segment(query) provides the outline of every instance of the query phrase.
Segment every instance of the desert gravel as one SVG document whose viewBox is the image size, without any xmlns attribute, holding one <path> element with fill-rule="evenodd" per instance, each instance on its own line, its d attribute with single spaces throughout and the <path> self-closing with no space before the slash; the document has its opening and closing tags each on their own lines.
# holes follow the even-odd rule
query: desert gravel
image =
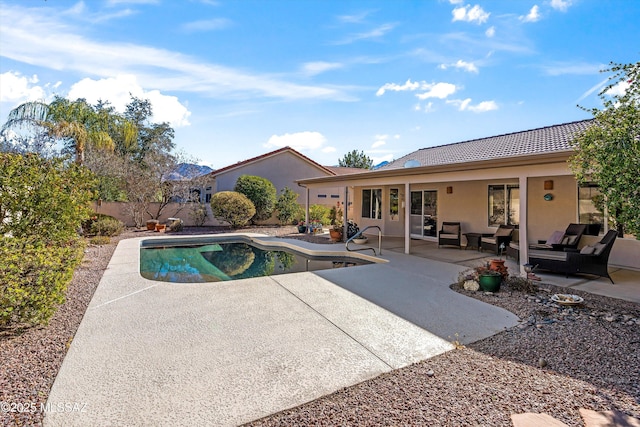
<svg viewBox="0 0 640 427">
<path fill-rule="evenodd" d="M 510 414 L 526 412 L 546 413 L 571 426 L 583 426 L 578 409 L 617 410 L 640 419 L 640 304 L 570 290 L 585 299 L 585 303 L 577 307 L 562 307 L 549 300 L 552 293 L 563 293 L 567 290 L 540 283 L 538 290 L 528 293 L 503 287 L 496 295 L 465 291 L 454 285 L 454 290 L 510 310 L 522 319 L 519 325 L 489 338 L 404 368 L 396 370 L 305 404 L 250 423 L 254 426 L 339 425 L 511 426 Z M 118 241 L 124 238 L 137 237 L 146 232 L 128 231 L 105 246 L 88 246 L 84 260 L 75 273 L 67 293 L 67 299 L 47 326 L 16 332 L 0 332 L 0 403 L 23 404 L 36 409 L 20 413 L 3 411 L 0 415 L 0 425 L 41 426 L 43 413 L 38 409 L 44 404 L 69 345 Z M 294 227 L 261 228 L 244 230 L 327 243 L 327 238 L 296 234 Z M 184 234 L 227 231 L 218 229 L 185 229 Z"/>
</svg>

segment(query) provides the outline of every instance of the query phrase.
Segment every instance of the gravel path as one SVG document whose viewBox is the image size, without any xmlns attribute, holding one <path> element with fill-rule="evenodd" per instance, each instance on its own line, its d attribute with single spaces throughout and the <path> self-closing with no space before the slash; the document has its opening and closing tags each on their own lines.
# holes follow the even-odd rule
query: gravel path
<svg viewBox="0 0 640 427">
<path fill-rule="evenodd" d="M 571 426 L 583 426 L 577 409 L 617 410 L 640 419 L 640 305 L 629 302 L 571 290 L 586 299 L 584 305 L 572 308 L 557 306 L 549 296 L 564 289 L 541 284 L 533 295 L 506 288 L 493 295 L 456 290 L 513 312 L 522 319 L 521 325 L 489 338 L 345 389 L 298 407 L 278 413 L 249 424 L 255 426 L 325 425 L 351 425 L 510 426 L 510 414 L 524 412 L 545 412 Z M 118 241 L 124 238 L 138 237 L 147 232 L 128 231 L 103 247 L 89 246 L 82 264 L 75 273 L 67 293 L 67 300 L 46 327 L 27 330 L 17 334 L 0 334 L 0 403 L 33 405 L 37 409 L 21 413 L 3 411 L 0 415 L 0 425 L 21 426 L 41 425 L 40 405 L 44 404 L 69 345 Z M 294 227 L 261 228 L 242 230 L 327 243 L 326 237 L 298 235 Z M 214 233 L 227 231 L 219 229 L 186 229 L 182 234 Z"/>
</svg>

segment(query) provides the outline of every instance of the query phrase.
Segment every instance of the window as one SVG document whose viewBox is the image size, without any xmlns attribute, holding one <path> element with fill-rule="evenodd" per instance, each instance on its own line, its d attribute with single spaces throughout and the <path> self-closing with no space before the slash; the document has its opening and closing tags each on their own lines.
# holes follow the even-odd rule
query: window
<svg viewBox="0 0 640 427">
<path fill-rule="evenodd" d="M 337 199 L 341 197 L 339 196 L 341 195 L 333 194 L 329 197 Z"/>
<path fill-rule="evenodd" d="M 488 205 L 489 209 L 488 216 L 488 226 L 497 226 L 501 224 L 510 225 L 519 225 L 519 186 L 510 184 L 503 185 L 489 185 L 488 190 Z"/>
<path fill-rule="evenodd" d="M 316 197 L 321 198 L 325 198 L 328 196 L 325 194 L 318 194 L 318 196 Z"/>
<path fill-rule="evenodd" d="M 382 189 L 363 189 L 362 192 L 362 217 L 364 218 L 381 219 L 382 197 Z"/>
<path fill-rule="evenodd" d="M 391 220 L 397 221 L 399 218 L 399 190 L 392 188 L 389 190 L 390 210 L 389 212 Z"/>
<path fill-rule="evenodd" d="M 589 183 L 578 186 L 578 207 L 579 223 L 584 224 L 600 224 L 600 230 L 604 230 L 604 215 L 602 209 L 603 205 L 602 194 L 599 187 L 596 184 Z"/>
</svg>

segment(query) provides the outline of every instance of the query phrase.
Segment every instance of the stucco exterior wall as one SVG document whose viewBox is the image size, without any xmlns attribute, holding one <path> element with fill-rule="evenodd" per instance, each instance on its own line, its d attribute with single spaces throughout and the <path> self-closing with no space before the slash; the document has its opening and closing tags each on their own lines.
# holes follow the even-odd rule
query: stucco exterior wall
<svg viewBox="0 0 640 427">
<path fill-rule="evenodd" d="M 292 153 L 286 151 L 273 156 L 266 157 L 219 174 L 216 178 L 214 192 L 234 190 L 237 179 L 242 175 L 250 175 L 263 177 L 272 182 L 276 188 L 279 195 L 286 186 L 298 194 L 298 203 L 304 205 L 306 192 L 305 188 L 298 186 L 295 180 L 329 175 L 324 171 Z M 344 191 L 339 187 L 325 187 L 318 189 L 310 190 L 310 204 L 321 204 L 333 207 L 337 201 L 343 201 Z M 327 197 L 319 197 L 323 194 Z"/>
</svg>

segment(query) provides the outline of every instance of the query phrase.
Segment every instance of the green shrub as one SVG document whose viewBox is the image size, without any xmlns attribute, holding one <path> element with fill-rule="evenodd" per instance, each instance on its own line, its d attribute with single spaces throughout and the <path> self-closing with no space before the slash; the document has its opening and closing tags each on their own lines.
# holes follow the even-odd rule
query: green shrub
<svg viewBox="0 0 640 427">
<path fill-rule="evenodd" d="M 254 221 L 259 221 L 268 220 L 273 213 L 276 203 L 276 196 L 277 192 L 275 187 L 272 182 L 267 179 L 258 176 L 242 175 L 237 179 L 234 190 L 245 195 L 253 204 L 256 212 L 252 219 Z"/>
<path fill-rule="evenodd" d="M 93 195 L 92 190 L 95 181 L 93 175 L 89 170 L 74 163 L 66 162 L 62 159 L 46 159 L 34 154 L 23 155 L 6 153 L 0 153 L 0 235 L 9 234 L 16 238 L 23 238 L 38 242 L 50 243 L 71 240 L 75 238 L 83 220 L 90 216 L 89 203 Z"/>
<path fill-rule="evenodd" d="M 95 236 L 89 239 L 90 244 L 99 246 L 106 245 L 110 243 L 110 237 L 108 236 L 101 235 L 99 236 Z"/>
<path fill-rule="evenodd" d="M 298 220 L 299 218 L 304 217 L 304 209 L 297 202 L 298 194 L 286 186 L 280 195 L 276 204 L 277 217 L 281 225 L 291 224 Z"/>
<path fill-rule="evenodd" d="M 255 214 L 255 208 L 252 202 L 243 194 L 231 191 L 222 191 L 213 195 L 211 201 L 212 212 L 216 218 L 221 219 L 229 223 L 233 228 L 237 228 L 246 225 Z"/>
<path fill-rule="evenodd" d="M 97 236 L 116 236 L 122 233 L 124 229 L 124 224 L 119 220 L 113 217 L 107 215 L 99 214 L 96 219 L 94 215 L 95 220 L 91 220 L 89 227 L 89 234 Z"/>
<path fill-rule="evenodd" d="M 323 224 L 328 225 L 330 222 L 330 208 L 323 205 L 311 205 L 309 208 L 309 221 L 318 221 Z"/>
<path fill-rule="evenodd" d="M 0 237 L 0 311 L 0 328 L 7 328 L 15 326 L 30 326 L 47 323 L 56 310 L 58 305 L 64 302 L 64 296 L 66 289 L 72 278 L 74 269 L 82 259 L 84 246 L 78 238 L 65 244 L 54 244 L 50 245 L 27 243 L 20 239 L 8 237 Z"/>
</svg>

